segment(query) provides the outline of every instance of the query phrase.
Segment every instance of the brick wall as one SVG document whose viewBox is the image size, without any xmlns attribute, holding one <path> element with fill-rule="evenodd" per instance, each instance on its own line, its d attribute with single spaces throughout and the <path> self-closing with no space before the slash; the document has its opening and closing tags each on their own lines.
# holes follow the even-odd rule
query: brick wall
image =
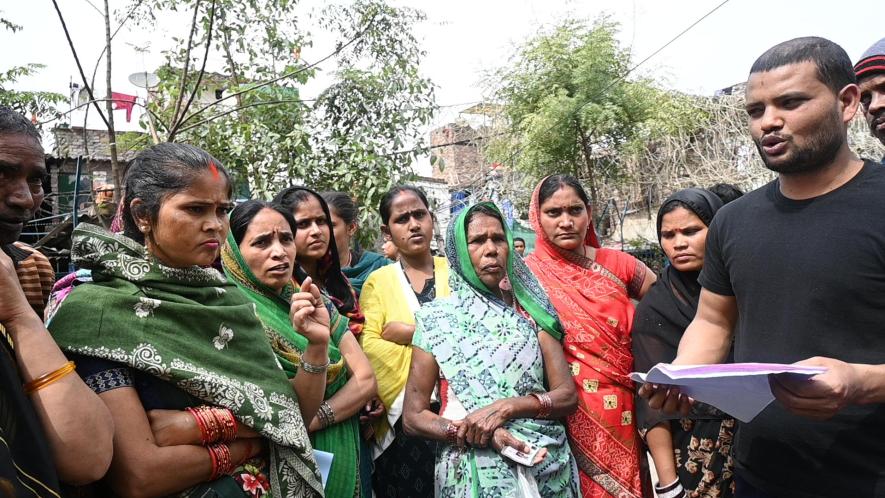
<svg viewBox="0 0 885 498">
<path fill-rule="evenodd" d="M 470 141 L 464 144 L 446 146 L 433 149 L 432 154 L 443 161 L 443 166 L 441 170 L 438 162 L 433 168 L 433 178 L 443 180 L 451 187 L 457 187 L 472 183 L 482 178 L 487 169 L 480 150 L 478 139 L 481 139 L 481 130 L 475 129 L 468 125 L 453 123 L 431 131 L 431 145 L 436 146 L 455 142 Z"/>
</svg>

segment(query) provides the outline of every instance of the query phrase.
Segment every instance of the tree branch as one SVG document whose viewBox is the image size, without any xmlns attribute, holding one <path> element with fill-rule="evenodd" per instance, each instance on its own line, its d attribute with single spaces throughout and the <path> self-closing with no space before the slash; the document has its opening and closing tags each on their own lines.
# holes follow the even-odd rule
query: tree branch
<svg viewBox="0 0 885 498">
<path fill-rule="evenodd" d="M 317 99 L 306 99 L 302 100 L 296 99 L 283 99 L 285 100 L 261 101 L 237 107 L 212 116 L 178 130 L 179 133 L 183 133 L 191 129 L 195 128 L 219 118 L 244 109 L 266 105 L 273 105 L 285 103 L 300 103 L 314 101 Z"/>
<path fill-rule="evenodd" d="M 86 90 L 95 107 L 106 126 L 110 126 L 107 118 L 102 111 L 95 100 L 95 97 L 84 72 L 71 37 L 62 13 L 58 5 L 57 0 L 52 0 L 53 4 L 58 16 L 76 64 Z"/>
<path fill-rule="evenodd" d="M 95 103 L 101 103 L 109 101 L 113 101 L 113 99 L 97 99 L 93 101 L 89 101 L 74 107 L 64 112 L 59 113 L 60 117 L 71 113 L 81 108 L 89 106 Z M 146 105 L 136 101 L 133 104 L 144 109 L 144 110 L 152 115 L 157 119 L 159 119 L 159 116 L 148 108 Z M 36 123 L 36 125 L 41 126 L 56 120 L 58 118 L 52 118 L 52 119 Z"/>
<path fill-rule="evenodd" d="M 179 121 L 179 112 L 184 98 L 190 61 L 190 55 L 194 36 L 197 29 L 197 21 L 201 0 L 195 0 L 194 10 L 191 28 L 188 38 L 181 78 L 181 82 L 172 117 L 173 130 Z"/>
<path fill-rule="evenodd" d="M 181 124 L 183 124 L 212 107 L 227 99 L 233 98 L 269 85 L 281 80 L 286 79 L 315 67 L 338 54 L 346 48 L 355 42 L 365 34 L 374 23 L 376 17 L 373 17 L 367 24 L 365 28 L 344 44 L 331 53 L 317 61 L 304 67 L 284 74 L 280 76 L 259 84 L 254 85 L 250 87 L 226 96 L 197 110 L 187 118 L 183 120 Z"/>
<path fill-rule="evenodd" d="M 212 3 L 208 28 L 207 33 L 206 47 L 201 68 L 196 82 L 185 105 L 182 110 L 179 118 L 177 112 L 172 116 L 176 118 L 170 131 L 167 138 L 168 141 L 173 141 L 195 97 L 198 92 L 204 75 L 210 49 L 214 24 L 216 9 L 216 0 L 212 0 Z"/>
<path fill-rule="evenodd" d="M 123 19 L 110 38 L 112 40 L 116 37 L 117 33 L 121 30 L 131 17 L 135 11 L 145 0 L 138 0 L 136 4 L 134 5 Z M 107 50 L 107 45 L 102 50 L 97 58 L 92 75 L 91 83 L 90 84 L 94 87 L 94 82 L 97 74 L 97 70 L 102 58 Z"/>
</svg>

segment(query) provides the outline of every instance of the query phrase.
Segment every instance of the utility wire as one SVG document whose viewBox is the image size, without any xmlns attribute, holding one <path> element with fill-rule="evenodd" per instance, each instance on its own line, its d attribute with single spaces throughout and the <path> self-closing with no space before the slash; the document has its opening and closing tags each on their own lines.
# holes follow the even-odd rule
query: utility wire
<svg viewBox="0 0 885 498">
<path fill-rule="evenodd" d="M 626 79 L 632 73 L 638 68 L 660 53 L 730 1 L 731 0 L 724 0 L 688 26 L 656 50 L 629 69 L 622 75 L 615 79 L 597 94 L 576 109 L 575 113 L 579 112 L 584 108 L 606 93 L 610 88 Z M 428 149 L 433 149 L 456 145 L 466 145 L 473 141 L 486 139 L 512 133 L 508 131 L 503 131 L 491 135 L 469 139 L 460 140 L 448 143 L 439 144 L 424 148 L 416 148 L 409 150 L 399 151 L 388 155 L 392 156 L 395 155 L 408 154 Z M 521 151 L 525 147 L 520 145 L 508 158 L 506 162 L 511 162 Z M 549 132 L 560 123 L 555 123 L 546 129 L 544 133 Z"/>
</svg>

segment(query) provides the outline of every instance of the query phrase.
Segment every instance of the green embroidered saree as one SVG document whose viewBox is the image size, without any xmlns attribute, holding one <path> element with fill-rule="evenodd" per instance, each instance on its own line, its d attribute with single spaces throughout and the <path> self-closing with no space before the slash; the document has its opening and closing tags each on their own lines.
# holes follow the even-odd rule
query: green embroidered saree
<svg viewBox="0 0 885 498">
<path fill-rule="evenodd" d="M 255 305 L 216 270 L 193 267 L 181 269 L 170 268 L 144 256 L 144 247 L 132 240 L 89 224 L 80 224 L 73 233 L 72 259 L 79 266 L 92 270 L 93 282 L 78 286 L 61 305 L 48 328 L 64 351 L 118 362 L 153 375 L 210 404 L 231 409 L 239 420 L 265 437 L 269 443 L 271 497 L 322 497 L 323 491 L 297 398 L 255 315 Z"/>
<path fill-rule="evenodd" d="M 482 283 L 471 263 L 466 240 L 466 218 L 474 207 L 464 209 L 450 225 L 446 243 L 446 252 L 450 267 L 451 297 L 437 300 L 422 307 L 416 314 L 416 328 L 413 345 L 433 355 L 444 378 L 441 387 L 445 389 L 443 396 L 451 404 L 453 396 L 469 414 L 499 399 L 546 391 L 542 354 L 537 334 L 539 327 L 557 339 L 561 338 L 561 328 L 556 313 L 538 282 L 519 257 L 514 259 L 510 232 L 504 227 L 511 250 L 507 263 L 507 276 L 517 303 L 525 313 L 505 303 Z M 436 496 L 466 498 L 523 496 L 519 489 L 516 464 L 490 448 L 462 448 L 446 445 L 436 461 L 435 474 Z M 577 468 L 568 446 L 565 427 L 557 420 L 524 418 L 507 421 L 504 425 L 514 436 L 535 446 L 547 448 L 549 454 L 540 464 L 522 469 L 536 481 L 539 496 L 579 497 Z M 487 207 L 499 211 L 492 203 L 482 203 Z M 443 416 L 449 415 L 444 405 Z"/>
<path fill-rule="evenodd" d="M 263 284 L 255 277 L 242 257 L 233 235 L 229 233 L 222 251 L 222 263 L 226 276 L 256 305 L 256 313 L 264 326 L 265 332 L 281 364 L 289 377 L 294 377 L 300 364 L 301 355 L 308 345 L 308 341 L 294 329 L 289 317 L 290 297 L 299 289 L 292 283 L 288 284 L 281 293 L 277 293 Z M 355 415 L 309 436 L 314 448 L 334 454 L 332 465 L 325 488 L 328 497 L 344 497 L 359 496 L 358 470 L 359 466 L 359 417 Z M 330 314 L 331 340 L 329 346 L 330 367 L 327 373 L 327 382 L 324 399 L 329 399 L 347 383 L 347 369 L 338 346 L 343 336 L 349 331 L 347 318 L 340 315 L 331 302 L 323 298 Z"/>
</svg>

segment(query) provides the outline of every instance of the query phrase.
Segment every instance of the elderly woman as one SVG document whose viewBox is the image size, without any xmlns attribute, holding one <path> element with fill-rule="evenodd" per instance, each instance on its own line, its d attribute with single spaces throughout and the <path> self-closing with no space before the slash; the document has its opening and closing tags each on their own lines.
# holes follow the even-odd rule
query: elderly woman
<svg viewBox="0 0 885 498">
<path fill-rule="evenodd" d="M 555 311 L 538 283 L 519 257 L 513 257 L 511 237 L 498 210 L 492 203 L 482 203 L 464 210 L 450 226 L 445 250 L 450 264 L 451 298 L 437 300 L 417 312 L 410 374 L 406 391 L 404 417 L 406 432 L 447 443 L 437 457 L 435 476 L 436 496 L 475 496 L 478 489 L 485 496 L 523 496 L 533 480 L 539 496 L 572 497 L 579 496 L 577 468 L 567 444 L 565 427 L 557 420 L 571 413 L 576 408 L 576 394 L 560 344 L 562 329 Z M 534 447 L 542 449 L 534 460 L 522 467 L 502 454 L 507 445 L 526 454 Z M 429 410 L 431 394 L 438 382 L 443 405 L 440 416 Z M 520 478 L 530 483 L 521 487 Z"/>
<path fill-rule="evenodd" d="M 291 314 L 296 329 L 310 331 L 313 347 L 301 357 L 302 365 L 293 387 L 281 369 L 260 322 L 256 318 L 253 303 L 212 266 L 227 235 L 232 184 L 227 173 L 216 159 L 198 148 L 181 144 L 160 144 L 141 151 L 127 170 L 123 211 L 124 233 L 120 235 L 83 223 L 74 231 L 72 257 L 78 265 L 91 269 L 93 282 L 78 285 L 60 305 L 49 327 L 61 347 L 78 359 L 78 372 L 106 404 L 115 422 L 113 461 L 106 482 L 115 494 L 130 496 L 162 496 L 181 493 L 193 496 L 257 496 L 267 491 L 273 496 L 324 496 L 303 418 L 311 420 L 321 400 L 326 377 L 328 330 L 309 326 L 321 320 L 318 289 L 308 288 L 292 297 Z"/>
<path fill-rule="evenodd" d="M 222 260 L 225 273 L 256 305 L 256 311 L 287 374 L 296 377 L 302 357 L 311 345 L 310 334 L 295 329 L 289 317 L 291 296 L 299 291 L 292 282 L 293 273 L 302 271 L 296 264 L 296 222 L 286 208 L 262 201 L 252 200 L 239 205 L 232 212 L 230 218 L 231 228 L 222 252 Z M 335 454 L 325 489 L 327 496 L 358 496 L 358 472 L 360 456 L 358 412 L 376 390 L 374 375 L 371 366 L 347 326 L 347 322 L 329 302 L 328 313 L 318 325 L 332 331 L 324 401 L 309 427 L 313 448 Z M 311 278 L 302 274 L 299 280 L 310 287 Z"/>
<path fill-rule="evenodd" d="M 638 306 L 632 332 L 635 370 L 645 372 L 660 362 L 670 362 L 675 358 L 681 337 L 696 314 L 701 288 L 697 278 L 704 264 L 707 228 L 724 201 L 712 192 L 698 188 L 689 188 L 675 193 L 665 200 L 658 212 L 657 229 L 660 244 L 671 264 L 664 269 L 660 278 Z M 689 416 L 670 416 L 649 408 L 646 399 L 636 397 L 637 427 L 644 437 L 654 462 L 658 480 L 657 491 L 659 495 L 678 496 L 712 496 L 726 498 L 734 496 L 734 474 L 730 450 L 734 439 L 735 420 L 709 405 L 695 403 Z M 728 189 L 718 186 L 727 193 Z"/>
<path fill-rule="evenodd" d="M 567 420 L 570 442 L 579 464 L 582 495 L 586 498 L 638 498 L 643 495 L 640 459 L 641 442 L 637 434 L 633 414 L 633 384 L 628 376 L 633 367 L 630 337 L 634 312 L 633 300 L 640 300 L 657 277 L 641 262 L 624 252 L 601 247 L 592 224 L 589 197 L 576 178 L 566 175 L 553 175 L 542 180 L 533 193 L 528 217 L 537 236 L 535 250 L 525 260 L 548 293 L 564 327 L 564 350 L 580 399 L 577 410 Z"/>
</svg>

